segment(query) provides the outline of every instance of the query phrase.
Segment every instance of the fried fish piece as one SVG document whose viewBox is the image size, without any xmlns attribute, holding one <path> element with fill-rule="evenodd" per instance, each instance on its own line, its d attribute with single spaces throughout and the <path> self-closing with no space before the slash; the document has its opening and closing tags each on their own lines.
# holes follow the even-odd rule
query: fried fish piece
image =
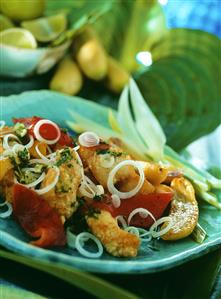
<svg viewBox="0 0 221 299">
<path fill-rule="evenodd" d="M 172 200 L 169 215 L 172 219 L 173 226 L 167 233 L 162 236 L 162 239 L 167 240 L 176 240 L 184 238 L 191 234 L 195 227 L 198 221 L 198 217 L 199 213 L 198 206 L 197 202 L 195 198 L 195 193 L 194 189 L 192 185 L 188 180 L 183 177 L 179 177 L 181 178 L 176 178 L 172 180 L 171 186 L 175 193 L 174 199 Z M 161 228 L 162 230 L 168 224 L 164 224 Z"/>
<path fill-rule="evenodd" d="M 114 144 L 110 144 L 109 149 L 105 151 L 80 146 L 79 153 L 84 165 L 89 168 L 92 173 L 98 182 L 105 188 L 107 188 L 107 182 L 109 174 L 114 167 L 121 162 L 127 160 L 131 160 L 130 155 L 126 154 L 121 148 Z M 119 188 L 122 192 L 126 192 L 133 189 L 137 184 L 139 180 L 139 176 L 136 172 L 135 167 L 128 165 L 123 167 L 116 173 L 114 183 L 119 184 Z M 141 194 L 146 194 L 154 192 L 154 186 L 147 180 L 145 180 L 143 185 L 140 191 Z M 104 156 L 105 154 L 107 159 L 112 159 L 113 164 L 109 167 L 104 166 Z"/>
<path fill-rule="evenodd" d="M 74 213 L 78 206 L 78 203 L 76 197 L 77 191 L 81 181 L 82 177 L 82 166 L 78 162 L 76 154 L 74 150 L 68 147 L 63 149 L 56 152 L 56 164 L 60 171 L 59 179 L 55 187 L 43 195 L 43 198 L 49 203 L 51 207 L 55 208 L 61 217 L 63 222 L 67 219 Z M 56 170 L 52 166 L 48 171 L 41 185 L 41 189 L 45 187 L 52 183 L 56 175 Z"/>
<path fill-rule="evenodd" d="M 112 215 L 108 211 L 102 210 L 100 212 L 92 216 L 86 216 L 86 220 L 88 225 L 92 232 L 101 242 L 109 253 L 114 256 L 123 257 L 136 257 L 140 242 L 139 238 L 135 235 L 130 233 L 123 230 L 119 227 L 116 219 L 112 217 Z"/>
</svg>

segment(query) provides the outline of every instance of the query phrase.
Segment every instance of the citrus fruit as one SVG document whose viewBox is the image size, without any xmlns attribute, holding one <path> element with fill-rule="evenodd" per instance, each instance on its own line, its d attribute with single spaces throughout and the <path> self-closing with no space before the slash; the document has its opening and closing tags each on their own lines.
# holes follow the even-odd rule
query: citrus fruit
<svg viewBox="0 0 221 299">
<path fill-rule="evenodd" d="M 11 46 L 21 48 L 35 49 L 37 47 L 37 43 L 33 35 L 28 30 L 21 28 L 10 28 L 0 32 L 0 43 L 2 44 Z"/>
<path fill-rule="evenodd" d="M 14 27 L 14 25 L 9 18 L 1 14 L 0 15 L 0 31 L 2 31 L 6 29 Z"/>
<path fill-rule="evenodd" d="M 16 21 L 20 21 L 33 19 L 42 16 L 45 6 L 45 0 L 1 0 L 0 8 L 2 13 L 11 19 Z"/>
<path fill-rule="evenodd" d="M 61 14 L 60 14 L 52 16 L 43 18 L 41 18 L 31 21 L 25 21 L 21 23 L 21 26 L 26 29 L 30 31 L 38 41 L 43 42 L 49 42 L 55 39 L 63 32 L 64 32 L 67 26 L 67 21 L 65 15 Z"/>
</svg>

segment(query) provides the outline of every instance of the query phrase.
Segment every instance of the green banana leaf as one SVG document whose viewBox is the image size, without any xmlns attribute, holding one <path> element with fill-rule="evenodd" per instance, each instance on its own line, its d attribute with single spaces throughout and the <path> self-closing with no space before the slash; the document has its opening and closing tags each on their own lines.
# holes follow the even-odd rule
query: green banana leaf
<svg viewBox="0 0 221 299">
<path fill-rule="evenodd" d="M 74 287 L 81 288 L 89 294 L 85 299 L 90 299 L 92 294 L 99 298 L 113 298 L 108 296 L 113 294 L 118 298 L 129 298 L 160 299 L 175 299 L 179 298 L 186 299 L 194 299 L 199 298 L 204 299 L 213 298 L 218 299 L 220 295 L 220 287 L 219 278 L 221 262 L 221 253 L 217 251 L 180 267 L 160 273 L 137 275 L 113 275 L 109 274 L 105 275 L 89 275 L 85 273 L 81 276 L 77 272 L 77 276 L 75 270 L 59 269 L 51 267 L 41 261 L 35 261 L 30 258 L 20 256 L 0 249 L 0 256 L 6 260 L 3 265 L 7 267 L 7 260 L 11 260 L 15 263 L 19 263 L 19 274 L 25 273 L 25 269 L 21 269 L 23 265 L 45 272 L 66 282 Z M 2 286 L 2 293 L 5 299 L 12 299 L 11 288 L 6 290 Z M 47 279 L 44 286 L 44 294 L 52 292 L 47 284 Z M 103 291 L 100 295 L 96 295 L 97 281 L 100 283 L 98 291 L 101 287 Z M 88 276 L 94 278 L 93 283 L 93 288 L 90 288 L 90 281 L 87 283 Z M 25 298 L 25 294 L 16 292 L 21 297 L 15 297 L 16 299 Z M 28 292 L 29 298 L 40 298 Z M 24 285 L 24 279 L 15 279 Z M 25 278 L 27 286 L 31 278 Z M 40 286 L 36 291 L 40 293 L 42 289 Z M 124 297 L 122 297 L 122 289 L 124 289 Z M 9 292 L 9 297 L 4 296 Z M 6 272 L 10 271 L 10 266 L 9 268 Z M 82 280 L 82 288 L 80 281 Z M 111 292 L 115 289 L 115 293 Z M 5 278 L 4 274 L 1 275 Z M 33 282 L 30 284 L 33 286 Z"/>
<path fill-rule="evenodd" d="M 53 265 L 53 263 L 44 261 L 36 260 L 18 255 L 2 250 L 0 250 L 0 256 L 4 258 L 9 259 L 34 268 L 45 272 L 53 275 L 68 282 L 73 285 L 84 290 L 90 294 L 94 295 L 98 298 L 107 298 L 108 295 L 110 298 L 127 299 L 139 299 L 139 297 L 108 282 L 100 278 L 88 273 L 73 268 L 73 267 Z"/>
<path fill-rule="evenodd" d="M 221 122 L 221 117 L 220 113 L 221 105 L 221 87 L 218 80 L 221 76 L 221 67 L 219 62 L 221 58 L 221 40 L 215 36 L 199 30 L 181 29 L 172 29 L 159 41 L 152 46 L 150 50 L 152 54 L 153 64 L 147 68 L 145 68 L 135 75 L 138 84 L 146 100 L 150 105 L 161 122 L 168 138 L 168 143 L 178 150 L 179 150 L 196 139 L 213 131 Z"/>
</svg>

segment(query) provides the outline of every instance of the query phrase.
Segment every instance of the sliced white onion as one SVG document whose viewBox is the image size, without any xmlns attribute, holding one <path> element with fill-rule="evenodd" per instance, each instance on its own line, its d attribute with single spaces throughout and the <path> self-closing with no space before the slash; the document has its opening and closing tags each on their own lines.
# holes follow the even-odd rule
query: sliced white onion
<svg viewBox="0 0 221 299">
<path fill-rule="evenodd" d="M 35 164 L 41 164 L 50 165 L 51 163 L 51 161 L 48 162 L 48 161 L 41 159 L 31 159 L 29 162 L 30 165 Z"/>
<path fill-rule="evenodd" d="M 13 148 L 9 145 L 9 139 L 14 139 L 20 143 L 20 142 L 17 136 L 13 134 L 8 134 L 4 136 L 3 139 L 3 148 L 5 149 L 9 149 Z"/>
<path fill-rule="evenodd" d="M 6 156 L 4 152 L 0 157 L 0 160 L 4 160 L 8 159 L 8 158 L 7 154 Z"/>
<path fill-rule="evenodd" d="M 0 120 L 0 130 L 2 130 L 4 128 L 5 124 L 6 124 L 4 120 Z"/>
<path fill-rule="evenodd" d="M 165 234 L 172 228 L 173 224 L 172 218 L 168 216 L 167 217 L 163 217 L 157 220 L 150 228 L 150 230 L 149 230 L 153 238 L 157 238 Z M 168 225 L 163 229 L 159 231 L 156 231 L 157 227 L 161 224 L 166 222 L 168 222 Z"/>
<path fill-rule="evenodd" d="M 67 243 L 68 247 L 72 248 L 73 249 L 77 248 L 75 246 L 76 239 L 76 235 L 71 232 L 69 226 L 66 231 Z"/>
<path fill-rule="evenodd" d="M 104 189 L 102 185 L 97 185 L 96 188 L 96 195 L 100 196 L 104 194 Z"/>
<path fill-rule="evenodd" d="M 117 194 L 120 198 L 124 199 L 129 198 L 133 196 L 138 193 L 144 182 L 145 176 L 144 178 L 144 173 L 142 167 L 136 161 L 132 160 L 125 160 L 121 162 L 114 167 L 109 174 L 108 178 L 107 185 L 109 192 L 113 194 Z M 136 167 L 138 169 L 139 175 L 140 177 L 137 185 L 135 188 L 128 192 L 121 192 L 115 188 L 114 183 L 114 177 L 118 170 L 124 166 L 128 166 L 128 165 Z"/>
<path fill-rule="evenodd" d="M 94 190 L 84 181 L 85 182 L 82 182 L 79 188 L 80 193 L 84 196 L 90 198 L 94 198 L 94 197 L 96 194 Z"/>
<path fill-rule="evenodd" d="M 115 218 L 117 221 L 118 222 L 123 226 L 121 227 L 126 228 L 127 227 L 127 223 L 125 219 L 124 220 L 124 216 L 120 215 L 119 215 Z"/>
<path fill-rule="evenodd" d="M 81 159 L 78 153 L 77 154 L 77 150 L 75 153 L 77 158 L 77 160 L 79 164 L 79 165 L 83 167 L 83 164 Z"/>
<path fill-rule="evenodd" d="M 139 236 L 141 241 L 143 242 L 147 242 L 151 241 L 152 237 L 151 233 L 148 231 L 142 228 L 138 228 L 139 232 Z"/>
<path fill-rule="evenodd" d="M 77 152 L 80 148 L 79 144 L 78 146 L 74 147 L 73 150 Z"/>
<path fill-rule="evenodd" d="M 85 147 L 91 147 L 95 146 L 99 144 L 100 140 L 99 136 L 93 132 L 85 132 L 81 134 L 78 138 L 78 140 L 80 144 L 81 145 Z"/>
<path fill-rule="evenodd" d="M 12 206 L 9 202 L 5 202 L 1 204 L 0 205 L 1 206 L 7 206 L 8 210 L 4 212 L 0 213 L 0 218 L 3 218 L 4 219 L 9 217 L 12 213 L 13 209 L 12 210 Z"/>
<path fill-rule="evenodd" d="M 52 154 L 53 153 L 49 145 L 47 145 L 47 149 L 50 154 Z"/>
<path fill-rule="evenodd" d="M 39 177 L 39 178 L 31 183 L 27 184 L 22 184 L 17 181 L 16 177 L 14 178 L 14 182 L 19 184 L 22 185 L 23 185 L 28 188 L 32 188 L 36 186 L 41 182 L 42 182 L 45 177 L 45 173 L 43 172 Z"/>
<path fill-rule="evenodd" d="M 29 139 L 30 139 L 28 143 L 23 146 L 27 149 L 28 149 L 32 147 L 34 143 L 34 139 L 33 136 L 29 135 Z"/>
<path fill-rule="evenodd" d="M 100 164 L 103 168 L 107 168 L 107 169 L 112 167 L 115 161 L 115 160 L 114 156 L 111 155 L 107 153 L 108 154 L 104 154 L 100 155 Z"/>
<path fill-rule="evenodd" d="M 139 237 L 140 241 L 145 243 L 146 242 L 150 242 L 152 238 L 152 236 L 149 231 L 148 231 L 144 229 L 139 227 L 129 226 L 124 229 L 124 230 L 130 233 L 134 234 Z"/>
<path fill-rule="evenodd" d="M 53 168 L 56 172 L 56 174 L 54 180 L 47 186 L 41 189 L 36 189 L 35 191 L 40 195 L 44 194 L 48 192 L 55 187 L 59 179 L 60 173 L 60 171 L 58 167 L 53 167 Z"/>
<path fill-rule="evenodd" d="M 131 220 L 134 216 L 135 214 L 139 213 L 139 215 L 143 218 L 147 218 L 149 216 L 153 219 L 154 223 L 156 220 L 152 213 L 146 209 L 142 208 L 137 208 L 135 209 L 129 214 L 128 219 L 128 225 L 129 225 Z"/>
<path fill-rule="evenodd" d="M 49 120 L 43 119 L 44 120 L 39 120 L 35 125 L 33 131 L 37 140 L 41 142 L 43 142 L 49 144 L 54 144 L 59 140 L 61 135 L 59 127 L 53 122 Z M 58 135 L 55 139 L 51 140 L 46 139 L 41 136 L 39 131 L 40 127 L 44 124 L 48 124 L 52 125 L 57 129 Z"/>
<path fill-rule="evenodd" d="M 16 144 L 12 147 L 12 151 L 15 155 L 16 154 L 20 151 L 23 151 L 25 147 L 24 146 L 24 145 L 18 143 Z"/>
<path fill-rule="evenodd" d="M 49 163 L 51 162 L 51 160 L 47 158 L 47 157 L 42 154 L 38 147 L 38 143 L 35 147 L 35 149 L 40 158 L 45 161 Z M 52 157 L 52 154 L 48 155 L 48 156 Z"/>
<path fill-rule="evenodd" d="M 2 202 L 4 203 L 0 203 L 0 207 L 2 207 L 6 205 L 7 203 L 7 201 Z"/>
<path fill-rule="evenodd" d="M 26 168 L 22 168 L 21 171 L 27 171 L 34 172 L 35 174 L 36 170 L 37 169 L 30 167 L 31 168 L 28 167 L 24 167 Z"/>
<path fill-rule="evenodd" d="M 139 231 L 137 227 L 131 226 L 129 226 L 124 229 L 124 230 L 128 232 L 137 236 L 138 238 L 139 236 Z"/>
<path fill-rule="evenodd" d="M 82 194 L 83 195 L 89 198 L 93 198 L 95 195 L 99 195 L 97 196 L 104 194 L 104 190 L 103 186 L 99 185 L 95 185 L 93 181 L 88 177 L 84 175 L 82 176 L 84 176 L 79 189 Z"/>
<path fill-rule="evenodd" d="M 75 241 L 75 247 L 79 253 L 86 257 L 91 258 L 100 258 L 103 253 L 103 247 L 100 241 L 95 236 L 90 233 L 86 232 L 81 232 L 83 233 L 78 234 Z M 93 240 L 96 245 L 97 245 L 98 251 L 94 253 L 95 252 L 91 252 L 83 248 L 83 246 L 82 241 L 83 243 L 88 240 L 90 239 Z"/>
<path fill-rule="evenodd" d="M 120 198 L 117 194 L 113 194 L 112 196 L 111 194 L 112 203 L 115 208 L 119 208 L 121 204 L 121 202 Z"/>
</svg>

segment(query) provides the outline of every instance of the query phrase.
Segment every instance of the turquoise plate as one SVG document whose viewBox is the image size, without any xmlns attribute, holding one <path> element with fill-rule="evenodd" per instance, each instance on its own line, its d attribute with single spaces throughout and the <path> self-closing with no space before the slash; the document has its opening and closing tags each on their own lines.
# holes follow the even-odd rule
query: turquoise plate
<svg viewBox="0 0 221 299">
<path fill-rule="evenodd" d="M 221 247 L 221 213 L 214 208 L 203 203 L 200 207 L 200 224 L 206 229 L 208 236 L 203 244 L 197 244 L 190 237 L 179 241 L 173 242 L 157 241 L 155 245 L 157 250 L 151 250 L 145 247 L 140 248 L 138 256 L 132 259 L 124 258 L 115 258 L 106 253 L 99 259 L 89 259 L 81 256 L 75 251 L 68 248 L 56 248 L 49 250 L 38 248 L 27 243 L 31 240 L 12 218 L 4 220 L 0 218 L 0 245 L 16 253 L 39 260 L 49 261 L 59 265 L 63 264 L 91 272 L 110 273 L 148 273 L 161 271 L 181 264 Z M 11 124 L 11 117 L 23 117 L 37 115 L 48 118 L 55 121 L 63 127 L 66 125 L 66 121 L 71 119 L 70 111 L 74 110 L 107 126 L 107 108 L 89 101 L 83 100 L 79 98 L 66 96 L 58 93 L 47 91 L 36 91 L 34 92 L 26 92 L 20 95 L 15 95 L 8 97 L 1 97 L 1 104 L 0 108 L 1 118 Z"/>
</svg>

